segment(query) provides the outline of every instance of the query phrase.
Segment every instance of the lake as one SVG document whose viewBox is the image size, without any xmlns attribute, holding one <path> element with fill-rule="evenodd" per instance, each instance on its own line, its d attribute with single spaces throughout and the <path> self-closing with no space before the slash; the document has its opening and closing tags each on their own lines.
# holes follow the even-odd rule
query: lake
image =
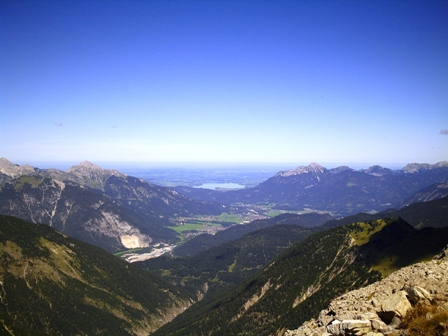
<svg viewBox="0 0 448 336">
<path fill-rule="evenodd" d="M 237 183 L 205 183 L 199 186 L 195 186 L 195 188 L 199 188 L 210 189 L 214 190 L 217 189 L 240 189 L 245 188 L 245 186 Z"/>
</svg>

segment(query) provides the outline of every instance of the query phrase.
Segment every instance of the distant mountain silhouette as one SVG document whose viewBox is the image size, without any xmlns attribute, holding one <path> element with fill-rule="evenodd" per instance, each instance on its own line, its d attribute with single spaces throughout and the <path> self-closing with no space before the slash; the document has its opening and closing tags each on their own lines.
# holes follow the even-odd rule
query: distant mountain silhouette
<svg viewBox="0 0 448 336">
<path fill-rule="evenodd" d="M 345 167 L 340 167 L 329 170 L 315 163 L 308 166 L 302 166 L 292 170 L 279 172 L 273 177 L 253 188 L 223 192 L 185 187 L 177 187 L 176 190 L 198 200 L 215 201 L 225 203 L 274 203 L 278 209 L 295 210 L 311 209 L 315 210 L 326 211 L 337 217 L 345 216 L 362 212 L 375 212 L 382 211 L 388 208 L 399 207 L 403 201 L 422 189 L 436 183 L 448 181 L 448 162 L 444 161 L 434 165 L 420 164 L 409 164 L 402 169 L 394 171 L 378 166 L 373 166 L 368 169 L 358 171 Z"/>
</svg>

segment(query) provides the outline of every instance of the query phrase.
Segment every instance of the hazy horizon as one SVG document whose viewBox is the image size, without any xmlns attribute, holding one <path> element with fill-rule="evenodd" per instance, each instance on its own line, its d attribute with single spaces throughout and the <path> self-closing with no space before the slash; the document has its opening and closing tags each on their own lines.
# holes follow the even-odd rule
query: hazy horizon
<svg viewBox="0 0 448 336">
<path fill-rule="evenodd" d="M 208 169 L 231 168 L 265 168 L 270 169 L 274 168 L 285 169 L 293 169 L 302 166 L 307 166 L 313 163 L 316 163 L 328 169 L 330 169 L 342 166 L 347 166 L 356 170 L 368 168 L 377 165 L 385 168 L 394 169 L 401 169 L 408 164 L 415 163 L 423 164 L 424 163 L 434 164 L 438 162 L 419 162 L 397 163 L 351 162 L 353 163 L 329 162 L 241 162 L 115 162 L 111 161 L 99 162 L 88 161 L 105 169 L 158 169 L 168 168 L 191 169 Z M 31 161 L 27 162 L 23 161 L 11 162 L 18 165 L 28 164 L 34 167 L 43 169 L 54 168 L 64 170 L 88 160 L 81 161 Z"/>
</svg>

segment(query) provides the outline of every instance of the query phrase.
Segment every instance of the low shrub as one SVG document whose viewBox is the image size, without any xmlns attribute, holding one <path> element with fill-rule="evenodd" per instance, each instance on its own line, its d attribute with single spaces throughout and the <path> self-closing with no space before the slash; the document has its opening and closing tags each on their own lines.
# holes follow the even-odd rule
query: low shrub
<svg viewBox="0 0 448 336">
<path fill-rule="evenodd" d="M 402 326 L 406 331 L 406 336 L 428 336 L 426 335 L 443 336 L 448 335 L 448 313 L 446 310 L 439 308 L 438 310 L 438 305 L 432 305 L 418 304 L 413 309 L 408 312 L 403 320 Z"/>
</svg>

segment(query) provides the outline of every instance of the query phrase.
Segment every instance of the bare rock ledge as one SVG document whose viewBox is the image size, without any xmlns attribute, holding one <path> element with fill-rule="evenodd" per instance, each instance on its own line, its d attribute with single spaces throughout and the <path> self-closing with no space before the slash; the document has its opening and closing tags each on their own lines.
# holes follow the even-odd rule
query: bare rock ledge
<svg viewBox="0 0 448 336">
<path fill-rule="evenodd" d="M 443 252 L 430 261 L 415 264 L 401 269 L 391 274 L 387 278 L 363 288 L 349 292 L 333 300 L 327 309 L 321 311 L 317 319 L 313 319 L 304 323 L 301 327 L 295 330 L 287 330 L 283 335 L 288 336 L 325 336 L 348 335 L 370 336 L 401 335 L 400 325 L 402 320 L 410 309 L 417 304 L 437 305 L 438 309 L 448 310 L 448 246 Z"/>
</svg>

